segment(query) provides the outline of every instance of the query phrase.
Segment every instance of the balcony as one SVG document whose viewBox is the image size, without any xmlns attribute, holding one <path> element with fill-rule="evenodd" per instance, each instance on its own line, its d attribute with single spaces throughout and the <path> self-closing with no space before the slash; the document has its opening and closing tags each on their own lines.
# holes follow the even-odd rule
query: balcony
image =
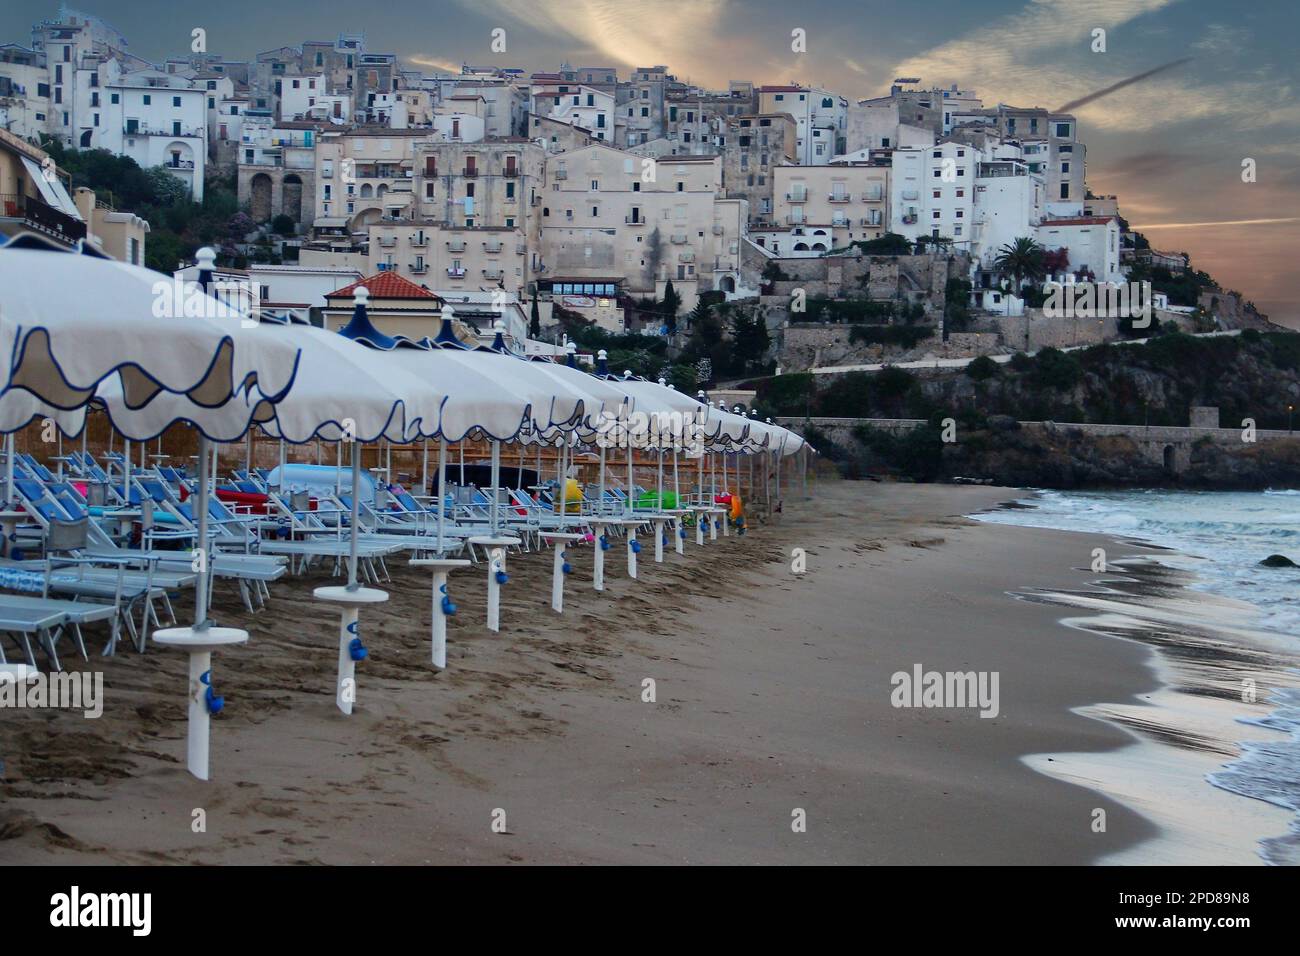
<svg viewBox="0 0 1300 956">
<path fill-rule="evenodd" d="M 476 168 L 466 167 L 468 168 L 463 169 L 461 175 L 467 178 L 477 178 L 478 172 Z"/>
<path fill-rule="evenodd" d="M 867 217 L 860 220 L 860 225 L 864 227 L 879 227 L 883 225 L 882 221 L 880 217 Z"/>
<path fill-rule="evenodd" d="M 393 248 L 396 244 L 396 237 L 391 235 L 387 235 L 378 237 L 378 245 L 385 248 Z"/>
<path fill-rule="evenodd" d="M 678 261 L 684 263 L 690 263 L 695 261 L 695 253 L 691 251 L 679 253 Z"/>
<path fill-rule="evenodd" d="M 679 245 L 688 243 L 688 236 L 685 234 L 671 234 L 671 243 Z"/>
<path fill-rule="evenodd" d="M 919 198 L 919 192 L 916 190 L 903 190 L 900 197 L 905 201 L 913 201 Z"/>
<path fill-rule="evenodd" d="M 448 276 L 452 278 L 463 278 L 466 274 L 466 270 L 461 267 L 448 267 L 446 270 Z"/>
<path fill-rule="evenodd" d="M 786 201 L 802 203 L 807 201 L 807 193 L 803 191 L 794 192 L 785 194 Z"/>
<path fill-rule="evenodd" d="M 864 202 L 879 202 L 883 200 L 883 190 L 877 187 L 864 192 L 863 197 L 862 196 Z"/>
<path fill-rule="evenodd" d="M 6 219 L 18 220 L 40 232 L 70 242 L 86 238 L 87 232 L 85 222 L 32 197 L 14 194 L 0 194 L 0 213 Z"/>
<path fill-rule="evenodd" d="M 416 233 L 409 236 L 409 244 L 414 247 L 426 247 L 428 244 L 428 240 L 426 235 L 422 233 Z"/>
<path fill-rule="evenodd" d="M 123 129 L 124 135 L 161 136 L 179 138 L 201 138 L 206 134 L 198 128 L 191 128 L 181 127 L 179 133 L 173 129 L 164 129 L 138 125 L 125 124 Z M 249 142 L 248 145 L 256 145 Z"/>
<path fill-rule="evenodd" d="M 832 193 L 828 195 L 828 201 L 832 203 L 846 203 L 851 201 L 851 195 L 847 193 Z"/>
<path fill-rule="evenodd" d="M 712 234 L 716 236 L 722 236 L 725 232 L 725 227 L 719 223 L 715 223 L 712 227 Z"/>
<path fill-rule="evenodd" d="M 425 274 L 428 270 L 428 265 L 423 262 L 416 262 L 409 265 L 409 271 L 413 274 Z"/>
<path fill-rule="evenodd" d="M 516 178 L 520 175 L 518 167 L 506 167 L 502 174 L 506 178 Z"/>
<path fill-rule="evenodd" d="M 502 252 L 503 245 L 501 241 L 493 240 L 484 243 L 484 248 L 487 253 L 492 254 L 496 254 Z"/>
<path fill-rule="evenodd" d="M 500 280 L 503 276 L 503 271 L 500 269 L 484 269 L 482 272 L 485 279 L 492 280 Z"/>
<path fill-rule="evenodd" d="M 910 215 L 906 215 L 902 216 L 901 221 L 903 225 L 912 225 L 916 224 L 918 220 L 918 216 L 914 214 Z"/>
<path fill-rule="evenodd" d="M 638 226 L 642 226 L 646 224 L 646 220 L 638 215 L 628 214 L 624 218 L 625 224 Z"/>
<path fill-rule="evenodd" d="M 452 252 L 463 252 L 466 247 L 465 240 L 448 240 L 448 249 Z"/>
<path fill-rule="evenodd" d="M 553 179 L 562 181 L 567 179 L 567 171 L 564 169 L 558 169 L 553 172 Z"/>
<path fill-rule="evenodd" d="M 806 223 L 806 219 L 801 215 L 792 215 L 794 214 L 785 216 L 785 222 L 789 225 L 803 225 Z"/>
</svg>

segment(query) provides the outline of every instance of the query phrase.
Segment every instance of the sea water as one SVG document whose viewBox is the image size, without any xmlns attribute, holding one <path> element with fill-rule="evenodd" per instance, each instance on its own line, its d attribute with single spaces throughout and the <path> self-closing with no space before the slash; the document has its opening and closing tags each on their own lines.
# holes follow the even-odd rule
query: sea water
<svg viewBox="0 0 1300 956">
<path fill-rule="evenodd" d="M 1104 534 L 1143 542 L 1169 549 L 1152 557 L 1160 563 L 1190 572 L 1195 579 L 1191 587 L 1241 600 L 1256 608 L 1255 617 L 1242 624 L 1286 636 L 1300 657 L 1300 569 L 1261 567 L 1260 560 L 1279 553 L 1300 565 L 1300 490 L 1270 490 L 1262 492 L 1191 492 L 1166 490 L 1096 491 L 1045 491 L 1021 501 L 1021 507 L 971 516 L 989 522 Z M 1242 743 L 1242 756 L 1210 776 L 1210 782 L 1224 789 L 1300 812 L 1300 690 L 1288 689 L 1273 694 L 1271 714 L 1252 722 L 1290 735 L 1288 740 Z M 1270 863 L 1300 864 L 1300 821 L 1298 817 L 1290 834 L 1262 842 L 1261 855 Z"/>
</svg>

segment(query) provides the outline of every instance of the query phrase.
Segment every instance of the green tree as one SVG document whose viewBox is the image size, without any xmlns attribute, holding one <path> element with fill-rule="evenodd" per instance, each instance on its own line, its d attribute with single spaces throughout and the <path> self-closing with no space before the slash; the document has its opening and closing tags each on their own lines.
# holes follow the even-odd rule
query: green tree
<svg viewBox="0 0 1300 956">
<path fill-rule="evenodd" d="M 735 371 L 742 373 L 761 370 L 771 343 L 765 319 L 755 314 L 755 310 L 750 307 L 737 310 L 732 322 L 733 354 L 738 366 Z"/>
<path fill-rule="evenodd" d="M 675 290 L 670 279 L 666 284 L 663 299 L 660 305 L 669 334 L 675 334 L 677 330 L 677 317 L 681 304 L 681 298 Z"/>
<path fill-rule="evenodd" d="M 1024 280 L 1040 278 L 1044 275 L 1043 249 L 1032 237 L 1021 237 L 1001 247 L 995 260 L 995 267 L 1002 275 L 1013 277 L 1017 291 Z"/>
</svg>

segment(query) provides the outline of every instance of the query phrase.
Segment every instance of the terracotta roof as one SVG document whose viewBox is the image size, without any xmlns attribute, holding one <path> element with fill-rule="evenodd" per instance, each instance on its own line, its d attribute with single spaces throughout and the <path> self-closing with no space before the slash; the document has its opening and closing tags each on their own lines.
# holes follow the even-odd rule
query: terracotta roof
<svg viewBox="0 0 1300 956">
<path fill-rule="evenodd" d="M 395 272 L 383 271 L 357 281 L 326 295 L 327 299 L 353 297 L 358 286 L 366 286 L 371 299 L 438 299 L 435 294 Z"/>
</svg>

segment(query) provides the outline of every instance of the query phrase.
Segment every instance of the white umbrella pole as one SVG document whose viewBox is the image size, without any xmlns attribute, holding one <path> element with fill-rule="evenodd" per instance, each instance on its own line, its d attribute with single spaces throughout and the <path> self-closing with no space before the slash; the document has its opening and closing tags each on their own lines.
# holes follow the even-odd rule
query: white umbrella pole
<svg viewBox="0 0 1300 956">
<path fill-rule="evenodd" d="M 627 452 L 627 487 L 625 509 L 625 513 L 630 516 L 633 509 L 634 481 L 634 454 L 630 434 L 627 438 L 628 445 Z"/>
<path fill-rule="evenodd" d="M 11 504 L 15 498 L 14 489 L 14 471 L 15 443 L 14 432 L 9 432 L 5 438 L 5 450 L 6 460 L 5 471 L 6 505 Z"/>
<path fill-rule="evenodd" d="M 438 530 L 437 549 L 440 556 L 444 552 L 445 510 L 445 494 L 446 466 L 447 443 L 445 438 L 439 438 L 439 458 L 437 496 L 437 512 Z"/>
<path fill-rule="evenodd" d="M 278 490 L 282 495 L 285 487 L 285 475 L 287 463 L 286 450 L 286 445 L 284 439 L 280 439 L 279 444 Z"/>
<path fill-rule="evenodd" d="M 123 472 L 123 501 L 124 507 L 129 507 L 130 503 L 131 454 L 131 444 L 130 440 L 124 437 Z M 205 454 L 205 447 L 202 439 L 200 442 L 200 458 Z"/>
<path fill-rule="evenodd" d="M 352 441 L 351 449 L 352 492 L 350 514 L 350 550 L 347 589 L 355 591 L 358 587 L 358 546 L 359 500 L 361 460 L 361 446 L 359 441 Z M 281 472 L 283 476 L 283 465 Z"/>
<path fill-rule="evenodd" d="M 598 502 L 597 501 L 598 510 L 603 512 L 606 483 L 606 449 L 604 440 L 602 436 L 598 436 L 599 456 L 599 469 Z"/>
<path fill-rule="evenodd" d="M 681 512 L 682 504 L 680 492 L 678 458 L 679 450 L 676 442 L 673 444 L 673 484 L 675 509 Z M 675 524 L 674 549 L 679 555 L 684 553 L 684 540 L 685 530 L 683 520 L 683 514 L 679 513 L 676 517 Z"/>
<path fill-rule="evenodd" d="M 459 457 L 460 471 L 459 482 L 461 487 L 465 487 L 465 458 L 464 437 L 459 443 Z"/>
<path fill-rule="evenodd" d="M 342 455 L 343 441 L 336 442 L 336 460 L 335 483 L 335 493 L 337 497 L 341 492 L 341 475 L 343 464 Z"/>
<path fill-rule="evenodd" d="M 208 483 L 209 463 L 207 438 L 200 433 L 199 440 L 199 470 L 197 516 L 198 540 L 195 545 L 202 551 L 200 563 L 199 579 L 196 585 L 195 629 L 202 629 L 208 627 L 208 583 L 209 577 L 208 506 L 209 494 Z"/>
<path fill-rule="evenodd" d="M 492 438 L 491 443 L 491 518 L 490 525 L 492 536 L 496 536 L 499 525 L 498 513 L 499 509 L 499 489 L 500 481 L 499 477 L 500 463 L 500 442 Z"/>
<path fill-rule="evenodd" d="M 422 449 L 422 468 L 421 473 L 422 477 L 421 488 L 421 495 L 427 495 L 429 490 L 428 459 L 428 440 L 424 438 Z"/>
</svg>

